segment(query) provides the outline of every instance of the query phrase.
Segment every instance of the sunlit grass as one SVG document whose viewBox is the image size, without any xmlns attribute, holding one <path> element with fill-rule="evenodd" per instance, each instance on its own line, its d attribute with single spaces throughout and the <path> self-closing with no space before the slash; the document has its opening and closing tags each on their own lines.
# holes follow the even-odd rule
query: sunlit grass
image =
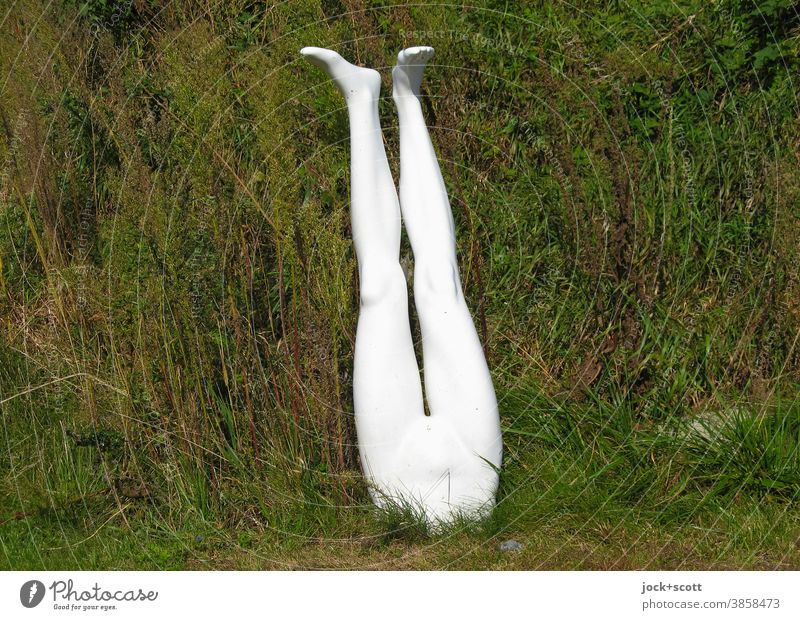
<svg viewBox="0 0 800 620">
<path fill-rule="evenodd" d="M 248 2 L 127 3 L 18 1 L 0 42 L 0 568 L 797 568 L 800 533 L 799 272 L 797 121 L 798 18 L 789 2 L 775 2 L 753 14 L 746 2 L 518 3 L 484 0 L 473 7 L 300 0 L 272 6 Z M 426 43 L 438 50 L 426 77 L 424 106 L 453 205 L 464 289 L 496 383 L 506 451 L 497 508 L 483 521 L 430 529 L 410 507 L 376 511 L 359 474 L 352 411 L 352 361 L 358 285 L 350 231 L 346 111 L 336 90 L 296 53 L 305 44 L 333 46 L 355 62 L 387 70 L 402 46 Z M 390 163 L 397 168 L 397 126 L 386 80 L 381 111 Z M 518 553 L 498 550 L 507 538 L 523 544 Z M 412 267 L 410 248 L 404 239 L 402 262 Z"/>
</svg>

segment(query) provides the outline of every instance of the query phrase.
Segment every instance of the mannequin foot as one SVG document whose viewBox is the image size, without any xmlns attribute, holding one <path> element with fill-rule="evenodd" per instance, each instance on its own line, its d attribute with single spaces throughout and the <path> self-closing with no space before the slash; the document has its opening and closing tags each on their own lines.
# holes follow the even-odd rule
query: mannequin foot
<svg viewBox="0 0 800 620">
<path fill-rule="evenodd" d="M 421 84 L 425 67 L 434 54 L 434 48 L 426 46 L 419 46 L 405 49 L 398 54 L 398 61 L 392 72 L 393 80 L 393 98 L 412 96 L 419 97 Z"/>
<path fill-rule="evenodd" d="M 348 99 L 365 95 L 377 100 L 380 90 L 380 76 L 377 71 L 367 68 L 359 67 L 348 62 L 333 50 L 315 47 L 304 47 L 300 52 L 313 64 L 324 70 L 332 79 L 342 94 Z"/>
</svg>

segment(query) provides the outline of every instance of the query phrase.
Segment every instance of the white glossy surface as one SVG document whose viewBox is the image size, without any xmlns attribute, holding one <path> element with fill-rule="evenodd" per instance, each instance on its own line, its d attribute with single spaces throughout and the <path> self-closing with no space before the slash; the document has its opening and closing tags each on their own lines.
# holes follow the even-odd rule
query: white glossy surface
<svg viewBox="0 0 800 620">
<path fill-rule="evenodd" d="M 359 265 L 360 303 L 354 362 L 354 405 L 360 457 L 375 503 L 382 506 L 389 502 L 412 506 L 430 521 L 449 521 L 459 514 L 471 518 L 485 514 L 493 507 L 502 455 L 502 443 L 496 397 L 478 336 L 463 296 L 456 258 L 454 225 L 448 197 L 418 98 L 424 67 L 433 54 L 433 47 L 416 47 L 401 51 L 393 73 L 393 96 L 399 116 L 401 173 L 399 201 L 385 154 L 378 114 L 380 75 L 372 69 L 356 67 L 331 50 L 309 47 L 300 51 L 310 61 L 326 71 L 345 98 L 349 115 L 351 156 L 351 210 L 353 237 Z M 407 284 L 399 262 L 401 213 L 414 254 L 414 297 L 422 335 L 425 394 L 431 416 L 424 416 L 422 388 L 409 325 Z"/>
</svg>

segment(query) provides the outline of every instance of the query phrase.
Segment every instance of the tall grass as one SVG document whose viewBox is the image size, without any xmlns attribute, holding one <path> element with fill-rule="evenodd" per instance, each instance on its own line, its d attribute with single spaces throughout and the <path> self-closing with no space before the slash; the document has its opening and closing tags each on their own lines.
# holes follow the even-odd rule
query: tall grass
<svg viewBox="0 0 800 620">
<path fill-rule="evenodd" d="M 6 14 L 0 43 L 0 304 L 4 336 L 0 344 L 0 520 L 74 517 L 97 526 L 148 517 L 175 533 L 185 528 L 278 531 L 288 540 L 346 537 L 372 529 L 411 541 L 431 535 L 410 513 L 373 516 L 358 469 L 350 392 L 358 282 L 350 232 L 346 111 L 336 91 L 296 53 L 304 45 L 329 46 L 385 74 L 405 45 L 431 43 L 438 55 L 426 75 L 425 109 L 453 203 L 465 292 L 484 343 L 500 401 L 507 449 L 499 507 L 481 532 L 491 536 L 519 527 L 530 533 L 559 519 L 608 539 L 620 528 L 716 522 L 744 501 L 772 504 L 789 524 L 798 494 L 798 304 L 797 13 L 787 1 L 760 8 L 748 2 L 512 3 L 485 0 L 473 6 L 304 0 L 272 5 L 256 2 L 65 2 L 62 6 L 21 0 Z M 381 102 L 388 151 L 396 168 L 398 134 L 390 100 Z M 750 529 L 736 539 L 755 548 L 774 539 Z"/>
</svg>

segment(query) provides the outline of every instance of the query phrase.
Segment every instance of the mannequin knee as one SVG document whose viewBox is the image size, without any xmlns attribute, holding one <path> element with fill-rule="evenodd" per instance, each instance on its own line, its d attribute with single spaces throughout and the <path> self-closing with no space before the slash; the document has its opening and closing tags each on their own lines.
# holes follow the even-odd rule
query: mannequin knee
<svg viewBox="0 0 800 620">
<path fill-rule="evenodd" d="M 405 277 L 399 263 L 394 265 L 370 266 L 359 268 L 359 291 L 361 307 L 366 307 L 394 301 L 407 295 Z"/>
<path fill-rule="evenodd" d="M 436 299 L 440 301 L 455 301 L 461 296 L 461 288 L 459 274 L 456 265 L 450 260 L 443 260 L 430 263 L 417 264 L 415 268 L 415 296 L 428 299 Z"/>
</svg>

